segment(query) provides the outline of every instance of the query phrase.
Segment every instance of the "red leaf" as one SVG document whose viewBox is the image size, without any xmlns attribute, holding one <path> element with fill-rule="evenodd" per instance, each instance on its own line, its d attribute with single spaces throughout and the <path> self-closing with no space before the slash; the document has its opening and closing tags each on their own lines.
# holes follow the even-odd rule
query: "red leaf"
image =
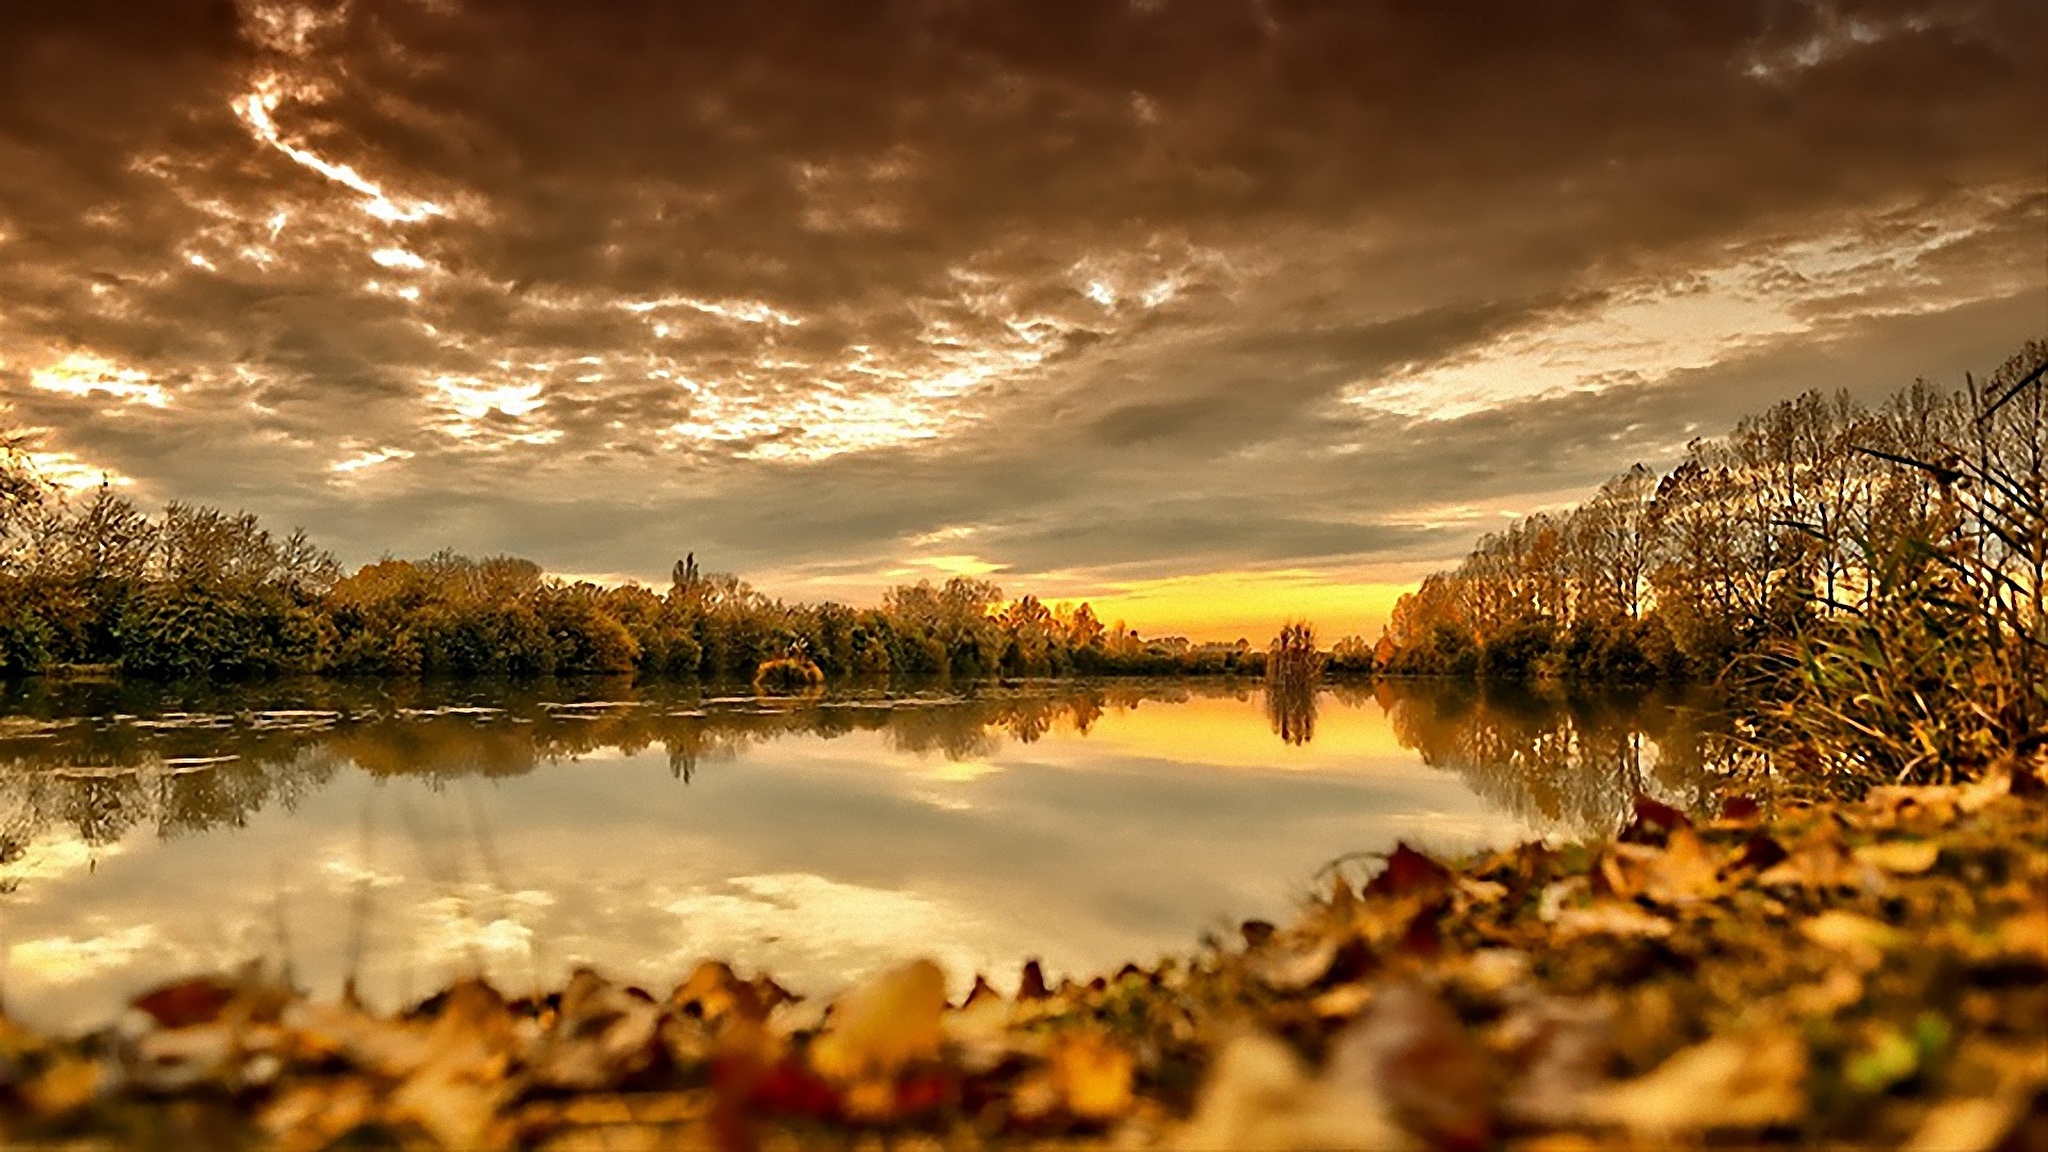
<svg viewBox="0 0 2048 1152">
<path fill-rule="evenodd" d="M 202 977 L 158 988 L 134 1000 L 132 1006 L 150 1015 L 160 1025 L 167 1028 L 178 1028 L 209 1023 L 217 1019 L 221 1012 L 237 996 L 235 987 L 215 979 Z"/>
<path fill-rule="evenodd" d="M 1736 866 L 1760 871 L 1771 867 L 1789 858 L 1789 852 L 1767 834 L 1759 833 L 1745 841 L 1741 856 L 1735 862 Z"/>
<path fill-rule="evenodd" d="M 1620 841 L 1635 843 L 1657 843 L 1672 830 L 1692 827 L 1690 819 L 1679 810 L 1639 792 L 1634 799 L 1635 819 L 1619 836 Z"/>
<path fill-rule="evenodd" d="M 1756 800 L 1743 796 L 1735 796 L 1727 799 L 1722 806 L 1721 819 L 1735 821 L 1747 821 L 1756 819 L 1761 814 L 1761 807 Z"/>
<path fill-rule="evenodd" d="M 1450 871 L 1442 864 L 1400 842 L 1388 858 L 1386 868 L 1365 886 L 1364 891 L 1369 895 L 1399 897 L 1417 893 L 1435 892 L 1448 886 L 1452 878 Z"/>
</svg>

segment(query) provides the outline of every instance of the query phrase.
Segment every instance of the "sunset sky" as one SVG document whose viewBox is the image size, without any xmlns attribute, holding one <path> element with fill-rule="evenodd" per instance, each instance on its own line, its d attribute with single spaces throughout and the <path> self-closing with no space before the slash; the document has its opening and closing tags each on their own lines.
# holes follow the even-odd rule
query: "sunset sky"
<svg viewBox="0 0 2048 1152">
<path fill-rule="evenodd" d="M 279 528 L 302 525 L 348 563 L 439 550 L 527 555 L 560 574 L 659 582 L 684 551 L 781 596 L 871 603 L 889 583 L 970 573 L 1052 598 L 1084 597 L 1145 630 L 1260 641 L 1283 616 L 1308 614 L 1329 634 L 1374 631 L 1397 590 L 1515 515 L 1570 503 L 1630 463 L 1658 465 L 1747 412 L 1816 386 L 1876 396 L 1913 380 L 1988 370 L 2048 324 L 2048 6 L 2037 1 L 1410 4 L 1364 0 L 786 0 L 767 2 L 0 0 L 0 402 L 46 471 L 81 486 L 109 479 L 148 507 L 178 499 L 251 509 Z"/>
</svg>

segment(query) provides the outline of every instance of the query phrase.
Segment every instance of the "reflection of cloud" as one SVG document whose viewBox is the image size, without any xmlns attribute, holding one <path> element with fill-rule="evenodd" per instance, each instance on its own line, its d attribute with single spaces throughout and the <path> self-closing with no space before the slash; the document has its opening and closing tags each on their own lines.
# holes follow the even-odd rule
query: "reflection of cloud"
<svg viewBox="0 0 2048 1152">
<path fill-rule="evenodd" d="M 483 897 L 447 896 L 421 904 L 419 912 L 423 925 L 412 946 L 422 960 L 456 968 L 476 958 L 488 962 L 531 955 L 536 935 L 532 927 L 511 915 L 483 919 L 477 910 L 495 903 Z M 544 908 L 546 901 L 525 901 L 531 905 Z"/>
<path fill-rule="evenodd" d="M 10 967 L 49 983 L 64 984 L 85 980 L 106 971 L 126 966 L 158 939 L 155 926 L 145 924 L 131 926 L 98 936 L 79 939 L 63 936 L 35 939 L 13 944 L 8 955 Z"/>
<path fill-rule="evenodd" d="M 811 874 L 773 874 L 735 877 L 721 890 L 697 890 L 668 903 L 665 910 L 679 918 L 682 943 L 673 951 L 679 965 L 708 956 L 736 956 L 743 962 L 772 971 L 831 972 L 853 981 L 887 963 L 890 956 L 927 955 L 939 961 L 955 977 L 989 967 L 989 960 L 964 942 L 982 934 L 980 913 L 907 892 L 854 885 Z"/>
<path fill-rule="evenodd" d="M 59 834 L 37 837 L 24 846 L 19 857 L 0 865 L 0 880 L 19 882 L 50 880 L 87 871 L 98 862 L 120 855 L 124 848 L 118 843 L 90 844 L 79 838 Z"/>
</svg>

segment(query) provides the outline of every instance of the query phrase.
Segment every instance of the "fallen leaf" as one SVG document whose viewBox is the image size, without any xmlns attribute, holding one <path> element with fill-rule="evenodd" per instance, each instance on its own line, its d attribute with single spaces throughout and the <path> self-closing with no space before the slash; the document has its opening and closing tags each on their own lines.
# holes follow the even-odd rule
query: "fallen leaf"
<svg viewBox="0 0 2048 1152">
<path fill-rule="evenodd" d="M 300 1084 L 279 1095 L 260 1113 L 259 1124 L 270 1137 L 271 1145 L 283 1152 L 311 1152 L 328 1147 L 374 1120 L 377 1109 L 376 1095 L 370 1082 L 358 1076 Z"/>
<path fill-rule="evenodd" d="M 1665 835 L 1680 828 L 1691 828 L 1691 821 L 1683 812 L 1639 792 L 1633 799 L 1634 819 L 1618 838 L 1622 842 L 1653 843 Z"/>
<path fill-rule="evenodd" d="M 1173 1146 L 1186 1152 L 1215 1152 L 1220 1149 L 1253 1149 L 1275 1152 L 1401 1152 L 1421 1146 L 1390 1119 L 1381 1100 L 1357 1085 L 1311 1081 L 1297 1056 L 1283 1043 L 1262 1033 L 1238 1036 L 1224 1045 L 1206 1078 L 1189 1121 L 1174 1135 Z"/>
<path fill-rule="evenodd" d="M 1660 938 L 1668 936 L 1673 928 L 1669 922 L 1648 912 L 1633 903 L 1617 901 L 1603 901 L 1588 907 L 1561 910 L 1553 923 L 1563 939 L 1600 934 L 1622 937 L 1639 937 Z"/>
<path fill-rule="evenodd" d="M 1670 907 L 1680 906 L 1715 897 L 1722 890 L 1718 862 L 1710 855 L 1699 837 L 1690 827 L 1674 828 L 1668 836 L 1664 850 L 1648 861 L 1642 884 L 1642 893 L 1653 902 Z"/>
<path fill-rule="evenodd" d="M 1608 1086 L 1607 1067 L 1613 1057 L 1612 1005 L 1599 1002 L 1545 998 L 1516 1011 L 1500 1024 L 1499 1039 L 1513 1051 L 1519 1072 L 1501 1102 L 1506 1115 L 1525 1125 L 1563 1125 L 1585 1119 L 1591 1101 Z"/>
<path fill-rule="evenodd" d="M 1854 850 L 1853 855 L 1857 860 L 1893 874 L 1916 875 L 1929 871 L 1939 859 L 1940 845 L 1934 841 L 1892 840 L 1864 846 Z"/>
<path fill-rule="evenodd" d="M 1828 1017 L 1860 1001 L 1865 993 L 1864 977 L 1853 967 L 1835 966 L 1818 982 L 1793 988 L 1786 995 L 1786 1005 L 1795 1015 L 1813 1017 Z"/>
<path fill-rule="evenodd" d="M 22 1089 L 23 1099 L 38 1117 L 47 1121 L 69 1117 L 93 1101 L 107 1082 L 107 1069 L 98 1061 L 68 1054 L 61 1056 Z"/>
<path fill-rule="evenodd" d="M 1101 1033 L 1091 1030 L 1065 1032 L 1054 1041 L 1049 1054 L 1052 1074 L 1066 1112 L 1082 1120 L 1101 1122 L 1118 1118 L 1133 1105 L 1134 1058 L 1128 1050 Z"/>
<path fill-rule="evenodd" d="M 1613 1086 L 1591 1103 L 1587 1112 L 1595 1118 L 1620 1125 L 1647 1139 L 1668 1141 L 1680 1135 L 1715 1130 L 1755 1130 L 1796 1120 L 1805 1110 L 1806 1050 L 1796 1035 L 1776 1030 L 1716 1037 L 1675 1054 L 1643 1077 Z"/>
<path fill-rule="evenodd" d="M 1903 1145 L 1904 1152 L 1985 1152 L 2003 1146 L 2018 1123 L 2026 1107 L 2026 1099 L 2018 1094 L 2008 1093 L 1993 1097 L 1945 1101 L 1935 1106 Z"/>
<path fill-rule="evenodd" d="M 1457 1018 L 1431 990 L 1414 981 L 1402 980 L 1381 989 L 1362 1018 L 1335 1041 L 1329 1078 L 1377 1097 L 1405 1128 L 1437 1148 L 1479 1148 L 1489 1142 L 1492 1125 L 1493 1074 L 1487 1057 Z"/>
<path fill-rule="evenodd" d="M 553 1088 L 587 1092 L 616 1086 L 653 1065 L 658 1055 L 662 1011 L 654 1004 L 614 986 L 587 967 L 575 971 L 562 993 L 554 1023 L 528 1057 L 529 1073 L 536 1083 Z"/>
<path fill-rule="evenodd" d="M 182 1091 L 208 1080 L 224 1078 L 238 1047 L 235 1030 L 223 1024 L 211 1023 L 188 1027 L 159 1029 L 143 1035 L 136 1042 L 129 1072 L 138 1085 L 149 1091 L 167 1093 Z"/>
<path fill-rule="evenodd" d="M 2048 907 L 2036 907 L 2005 920 L 1998 928 L 1996 939 L 1996 954 L 2000 959 L 2028 961 L 2048 967 Z"/>
<path fill-rule="evenodd" d="M 164 1028 L 182 1028 L 209 1023 L 215 1020 L 237 995 L 237 986 L 223 979 L 202 977 L 160 987 L 135 999 L 132 1006 L 146 1013 Z"/>
<path fill-rule="evenodd" d="M 1795 847 L 1786 859 L 1769 868 L 1757 877 L 1757 883 L 1766 887 L 1783 886 L 1802 887 L 1814 890 L 1854 890 L 1869 893 L 1881 892 L 1884 887 L 1883 876 L 1873 865 L 1857 860 L 1832 829 L 1808 838 Z"/>
<path fill-rule="evenodd" d="M 1398 842 L 1383 868 L 1363 889 L 1367 896 L 1400 897 L 1420 894 L 1432 895 L 1446 888 L 1452 880 L 1452 874 L 1448 868 L 1426 855 L 1411 848 L 1404 842 Z"/>
<path fill-rule="evenodd" d="M 498 1148 L 509 1142 L 510 1130 L 495 1123 L 500 1106 L 509 1099 L 510 1092 L 502 1082 L 485 1082 L 460 1074 L 458 1070 L 437 1068 L 408 1080 L 391 1095 L 386 1111 L 393 1120 L 412 1124 L 425 1132 L 443 1148 L 453 1150 L 476 1150 Z"/>
<path fill-rule="evenodd" d="M 1881 964 L 1885 953 L 1901 945 L 1902 937 L 1898 931 L 1879 921 L 1839 909 L 1824 912 L 1805 921 L 1800 926 L 1800 933 L 1815 943 L 1837 951 L 1858 968 L 1867 971 Z"/>
<path fill-rule="evenodd" d="M 928 960 L 919 960 L 889 971 L 845 995 L 833 1006 L 825 1031 L 814 1040 L 809 1049 L 810 1064 L 826 1079 L 844 1083 L 890 1077 L 912 1062 L 936 1057 L 943 1037 L 942 1018 L 947 1006 L 943 972 Z"/>
</svg>

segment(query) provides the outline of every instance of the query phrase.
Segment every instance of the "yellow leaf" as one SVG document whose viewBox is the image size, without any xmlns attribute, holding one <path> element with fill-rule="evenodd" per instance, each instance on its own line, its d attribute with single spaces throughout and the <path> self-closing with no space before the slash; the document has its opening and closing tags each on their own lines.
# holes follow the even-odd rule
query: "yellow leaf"
<svg viewBox="0 0 2048 1152">
<path fill-rule="evenodd" d="M 1598 934 L 1660 938 L 1670 934 L 1670 923 L 1645 911 L 1633 904 L 1616 901 L 1604 901 L 1587 908 L 1563 910 L 1554 921 L 1559 935 L 1564 938 Z"/>
<path fill-rule="evenodd" d="M 103 1080 L 103 1069 L 98 1062 L 68 1055 L 59 1057 L 50 1067 L 26 1086 L 22 1094 L 33 1110 L 44 1119 L 62 1118 L 84 1107 L 98 1094 Z"/>
<path fill-rule="evenodd" d="M 1997 1097 L 1948 1101 L 1938 1105 L 1928 1113 L 1917 1130 L 1904 1146 L 1909 1152 L 1986 1152 L 2001 1145 L 2020 1119 L 2026 1101 L 2015 1093 Z"/>
<path fill-rule="evenodd" d="M 1898 840 L 1868 845 L 1855 850 L 1854 855 L 1857 860 L 1894 874 L 1915 875 L 1926 872 L 1933 867 L 1939 857 L 1939 845 L 1932 841 L 1910 841 Z"/>
<path fill-rule="evenodd" d="M 1785 1031 L 1739 1036 L 1719 1036 L 1677 1053 L 1646 1075 L 1606 1090 L 1590 1109 L 1599 1118 L 1624 1125 L 1636 1133 L 1658 1139 L 1716 1129 L 1756 1129 L 1797 1119 L 1805 1110 L 1806 1051 L 1797 1036 Z"/>
<path fill-rule="evenodd" d="M 1838 951 L 1860 968 L 1873 968 L 1882 962 L 1883 954 L 1899 946 L 1902 938 L 1896 930 L 1881 922 L 1857 914 L 1839 910 L 1830 910 L 1801 923 L 1800 932 L 1814 943 Z"/>
<path fill-rule="evenodd" d="M 1099 1121 L 1114 1119 L 1129 1109 L 1133 1102 L 1134 1059 L 1127 1050 L 1098 1033 L 1083 1030 L 1062 1036 L 1051 1052 L 1054 1077 L 1068 1112 L 1077 1118 Z"/>
<path fill-rule="evenodd" d="M 1705 848 L 1697 834 L 1686 827 L 1671 832 L 1665 850 L 1649 862 L 1643 881 L 1643 893 L 1659 905 L 1676 906 L 1714 897 L 1720 890 L 1718 863 Z"/>
<path fill-rule="evenodd" d="M 890 971 L 845 995 L 835 1004 L 826 1029 L 808 1049 L 814 1069 L 827 1078 L 848 1084 L 875 1075 L 890 1076 L 909 1063 L 936 1057 L 943 1039 L 942 1020 L 947 1004 L 943 972 L 929 960 L 919 960 Z"/>
</svg>

